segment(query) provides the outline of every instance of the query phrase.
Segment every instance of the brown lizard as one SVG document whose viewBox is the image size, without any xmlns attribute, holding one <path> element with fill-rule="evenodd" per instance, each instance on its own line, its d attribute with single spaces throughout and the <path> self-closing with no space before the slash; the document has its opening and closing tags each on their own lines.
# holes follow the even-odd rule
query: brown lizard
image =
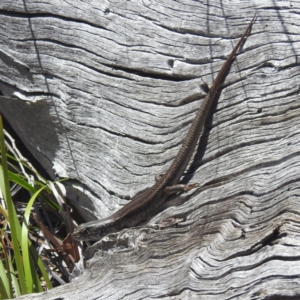
<svg viewBox="0 0 300 300">
<path fill-rule="evenodd" d="M 183 174 L 192 155 L 199 139 L 205 123 L 209 115 L 211 107 L 231 65 L 235 57 L 237 51 L 249 33 L 257 15 L 254 15 L 253 19 L 225 62 L 214 81 L 208 93 L 202 102 L 189 130 L 178 153 L 166 173 L 160 177 L 154 185 L 142 193 L 137 195 L 127 204 L 114 214 L 106 218 L 82 224 L 74 231 L 73 238 L 77 240 L 98 240 L 108 234 L 120 231 L 121 229 L 135 226 L 142 221 L 155 209 L 165 202 L 166 198 L 171 194 L 181 191 L 187 191 L 195 187 L 198 184 L 178 185 L 179 180 Z"/>
</svg>

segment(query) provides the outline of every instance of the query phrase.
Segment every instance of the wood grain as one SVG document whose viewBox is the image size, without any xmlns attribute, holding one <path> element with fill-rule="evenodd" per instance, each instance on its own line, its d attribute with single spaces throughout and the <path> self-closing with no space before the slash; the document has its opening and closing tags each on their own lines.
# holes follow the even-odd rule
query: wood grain
<svg viewBox="0 0 300 300">
<path fill-rule="evenodd" d="M 227 1 L 205 4 L 195 1 L 71 1 L 4 1 L 0 2 L 0 90 L 4 96 L 18 98 L 10 101 L 0 99 L 1 110 L 28 147 L 50 173 L 73 178 L 68 188 L 75 204 L 82 206 L 82 212 L 87 220 L 104 217 L 116 211 L 138 192 L 153 184 L 155 175 L 165 171 L 176 154 L 205 92 L 202 85 L 211 83 L 255 12 L 258 17 L 251 34 L 233 65 L 185 180 L 189 182 L 199 182 L 199 189 L 181 197 L 185 202 L 179 206 L 170 206 L 147 222 L 151 225 L 167 217 L 178 216 L 186 219 L 176 227 L 162 230 L 144 227 L 128 229 L 104 239 L 86 252 L 84 267 L 79 265 L 72 283 L 42 294 L 26 296 L 22 299 L 148 299 L 296 299 L 300 296 L 299 247 L 300 130 L 299 73 L 298 59 L 299 47 L 299 3 L 285 1 L 235 2 Z"/>
</svg>

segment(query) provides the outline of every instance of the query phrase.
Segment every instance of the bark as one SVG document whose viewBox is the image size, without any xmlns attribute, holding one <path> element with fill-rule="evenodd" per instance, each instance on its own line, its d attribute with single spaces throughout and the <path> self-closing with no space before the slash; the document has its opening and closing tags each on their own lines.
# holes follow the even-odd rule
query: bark
<svg viewBox="0 0 300 300">
<path fill-rule="evenodd" d="M 176 227 L 158 229 L 147 226 L 128 229 L 105 238 L 86 252 L 84 264 L 78 266 L 71 283 L 41 294 L 29 295 L 21 299 L 252 299 L 297 299 L 300 294 L 299 248 L 300 134 L 299 68 L 298 63 L 299 41 L 299 2 L 278 1 L 220 2 L 132 0 L 124 1 L 63 1 L 47 0 L 40 2 L 31 0 L 16 1 L 2 0 L 0 4 L 0 89 L 3 96 L 0 100 L 1 111 L 30 150 L 53 178 L 57 175 L 71 178 L 68 188 L 70 196 L 87 221 L 111 215 L 136 194 L 154 183 L 154 175 L 165 172 L 174 157 L 205 94 L 205 85 L 210 85 L 256 11 L 257 21 L 229 73 L 184 180 L 189 183 L 198 182 L 198 188 L 176 198 L 180 205 L 171 204 L 147 222 L 153 224 L 174 216 L 183 219 Z"/>
</svg>

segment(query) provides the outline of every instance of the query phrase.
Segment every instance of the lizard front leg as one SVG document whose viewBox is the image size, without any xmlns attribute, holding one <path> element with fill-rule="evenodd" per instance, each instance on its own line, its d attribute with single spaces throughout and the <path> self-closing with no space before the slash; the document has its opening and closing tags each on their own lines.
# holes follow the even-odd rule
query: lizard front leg
<svg viewBox="0 0 300 300">
<path fill-rule="evenodd" d="M 192 189 L 198 185 L 198 183 L 194 183 L 192 184 L 177 184 L 170 186 L 166 187 L 164 190 L 164 195 L 169 196 L 176 193 L 182 192 L 186 192 Z M 165 175 L 163 174 L 159 174 L 155 176 L 155 181 L 157 182 Z"/>
</svg>

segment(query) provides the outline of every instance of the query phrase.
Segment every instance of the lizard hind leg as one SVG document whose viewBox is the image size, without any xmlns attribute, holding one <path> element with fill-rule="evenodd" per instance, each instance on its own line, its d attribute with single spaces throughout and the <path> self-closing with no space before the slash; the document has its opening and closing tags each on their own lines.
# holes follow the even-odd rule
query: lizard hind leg
<svg viewBox="0 0 300 300">
<path fill-rule="evenodd" d="M 198 185 L 198 183 L 194 183 L 192 184 L 178 184 L 171 186 L 167 186 L 164 190 L 164 195 L 169 196 L 176 193 L 181 192 L 186 192 L 194 188 Z"/>
</svg>

